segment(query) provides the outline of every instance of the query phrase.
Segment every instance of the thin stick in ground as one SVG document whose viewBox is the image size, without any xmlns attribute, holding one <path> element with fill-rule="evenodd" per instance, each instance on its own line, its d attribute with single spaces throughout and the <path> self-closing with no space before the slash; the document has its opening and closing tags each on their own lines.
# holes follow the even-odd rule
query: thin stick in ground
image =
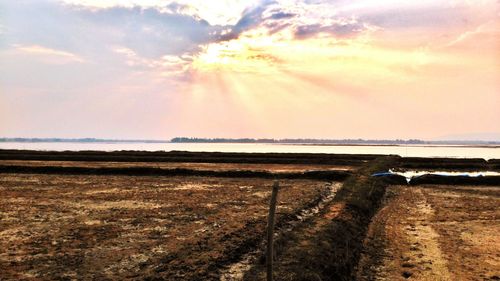
<svg viewBox="0 0 500 281">
<path fill-rule="evenodd" d="M 277 198 L 279 188 L 279 184 L 276 180 L 273 185 L 273 188 L 270 203 L 267 232 L 267 255 L 266 259 L 267 267 L 267 281 L 273 281 L 273 236 L 274 232 L 275 212 L 276 208 Z"/>
</svg>

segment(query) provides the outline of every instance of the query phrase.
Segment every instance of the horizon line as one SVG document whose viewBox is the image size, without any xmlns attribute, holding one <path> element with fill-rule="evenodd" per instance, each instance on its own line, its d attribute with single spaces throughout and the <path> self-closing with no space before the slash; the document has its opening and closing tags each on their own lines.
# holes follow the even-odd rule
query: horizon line
<svg viewBox="0 0 500 281">
<path fill-rule="evenodd" d="M 340 144 L 353 143 L 389 143 L 396 144 L 400 143 L 405 144 L 471 144 L 475 143 L 488 144 L 500 144 L 500 140 L 451 140 L 447 139 L 437 140 L 429 140 L 412 138 L 408 139 L 402 139 L 398 138 L 392 139 L 376 139 L 354 138 L 335 139 L 329 138 L 222 138 L 218 137 L 212 138 L 186 137 L 176 137 L 169 139 L 126 139 L 116 138 L 118 139 L 85 137 L 81 138 L 69 138 L 47 137 L 43 138 L 37 137 L 0 137 L 0 142 L 93 142 L 97 143 L 102 142 L 125 142 L 148 143 L 310 143 L 314 144 L 329 143 L 334 143 L 339 142 Z"/>
</svg>

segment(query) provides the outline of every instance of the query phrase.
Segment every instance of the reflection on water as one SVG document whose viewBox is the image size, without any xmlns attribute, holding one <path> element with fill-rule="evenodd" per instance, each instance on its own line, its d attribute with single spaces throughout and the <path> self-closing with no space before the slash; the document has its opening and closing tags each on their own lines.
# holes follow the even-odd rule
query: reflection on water
<svg viewBox="0 0 500 281">
<path fill-rule="evenodd" d="M 346 154 L 376 154 L 387 155 L 391 154 L 406 157 L 443 157 L 466 158 L 482 158 L 487 159 L 500 158 L 500 148 L 496 147 L 447 146 L 421 146 L 417 145 L 407 146 L 358 145 L 319 145 L 271 144 L 235 143 L 111 143 L 27 143 L 5 142 L 0 144 L 0 149 L 18 149 L 39 150 L 62 151 L 66 150 L 75 151 L 87 150 L 104 151 L 131 150 L 154 151 L 189 151 L 198 152 L 202 151 L 209 152 L 235 152 L 258 153 L 274 152 L 279 153 L 323 153 Z"/>
<path fill-rule="evenodd" d="M 408 183 L 414 178 L 419 177 L 425 175 L 451 176 L 464 176 L 471 177 L 492 176 L 500 176 L 500 172 L 490 171 L 476 171 L 472 172 L 452 171 L 415 171 L 411 170 L 403 171 L 395 171 L 390 168 L 388 174 L 392 174 L 399 175 L 405 177 Z"/>
</svg>

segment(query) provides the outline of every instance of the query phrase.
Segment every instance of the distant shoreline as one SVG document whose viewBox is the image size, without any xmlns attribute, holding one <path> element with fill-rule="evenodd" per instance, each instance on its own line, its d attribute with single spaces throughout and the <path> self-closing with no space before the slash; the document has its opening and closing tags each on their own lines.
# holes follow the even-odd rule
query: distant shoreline
<svg viewBox="0 0 500 281">
<path fill-rule="evenodd" d="M 96 139 L 89 140 L 87 139 L 59 139 L 55 140 L 47 139 L 21 139 L 23 140 L 3 139 L 0 138 L 0 143 L 27 143 L 57 143 L 90 144 L 185 144 L 203 144 L 207 145 L 214 144 L 242 145 L 240 144 L 269 145 L 280 145 L 303 146 L 345 147 L 349 146 L 370 147 L 376 146 L 383 147 L 445 147 L 468 148 L 500 148 L 500 142 L 448 142 L 440 141 L 436 142 L 430 141 L 422 143 L 387 143 L 377 142 L 373 143 L 368 141 L 360 143 L 361 142 L 353 143 L 319 143 L 321 142 L 314 143 L 306 142 L 302 143 L 294 142 L 285 142 L 281 141 L 277 142 L 249 142 L 211 141 L 213 142 L 206 141 L 194 142 L 196 141 L 184 142 L 176 142 L 161 140 L 118 140 Z"/>
<path fill-rule="evenodd" d="M 164 140 L 131 140 L 109 139 L 64 139 L 40 138 L 0 138 L 0 143 L 8 143 L 6 142 L 15 143 L 82 143 L 80 144 L 89 143 L 171 143 L 170 141 Z"/>
<path fill-rule="evenodd" d="M 415 139 L 404 140 L 400 139 L 390 140 L 356 139 L 263 139 L 252 139 L 248 138 L 238 139 L 212 138 L 174 138 L 170 140 L 128 139 L 109 139 L 87 138 L 0 138 L 0 143 L 77 143 L 81 144 L 104 143 L 116 144 L 123 143 L 155 143 L 206 144 L 276 144 L 297 145 L 320 146 L 408 146 L 433 147 L 437 146 L 450 147 L 484 147 L 491 148 L 500 147 L 500 141 L 442 141 L 427 141 Z"/>
</svg>

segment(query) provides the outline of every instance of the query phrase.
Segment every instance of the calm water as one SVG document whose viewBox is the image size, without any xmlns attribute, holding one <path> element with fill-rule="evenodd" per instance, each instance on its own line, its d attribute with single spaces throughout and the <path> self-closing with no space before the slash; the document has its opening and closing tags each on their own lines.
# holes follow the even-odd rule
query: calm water
<svg viewBox="0 0 500 281">
<path fill-rule="evenodd" d="M 405 177 L 408 183 L 414 178 L 419 177 L 425 175 L 434 175 L 451 177 L 458 176 L 478 177 L 489 176 L 500 176 L 500 172 L 492 171 L 481 171 L 469 172 L 459 171 L 461 172 L 453 171 L 429 171 L 423 170 L 419 171 L 415 170 L 399 171 L 394 171 L 390 169 L 388 173 L 399 175 Z"/>
<path fill-rule="evenodd" d="M 6 142 L 0 144 L 0 149 L 18 149 L 41 150 L 60 151 L 69 150 L 74 151 L 87 150 L 106 151 L 129 150 L 158 151 L 169 151 L 176 150 L 180 151 L 233 152 L 255 152 L 308 153 L 363 154 L 394 154 L 407 157 L 446 157 L 469 158 L 482 158 L 487 159 L 500 158 L 500 148 L 492 147 L 439 146 L 366 146 L 304 145 L 278 144 L 243 144 L 199 143 L 26 143 Z"/>
</svg>

